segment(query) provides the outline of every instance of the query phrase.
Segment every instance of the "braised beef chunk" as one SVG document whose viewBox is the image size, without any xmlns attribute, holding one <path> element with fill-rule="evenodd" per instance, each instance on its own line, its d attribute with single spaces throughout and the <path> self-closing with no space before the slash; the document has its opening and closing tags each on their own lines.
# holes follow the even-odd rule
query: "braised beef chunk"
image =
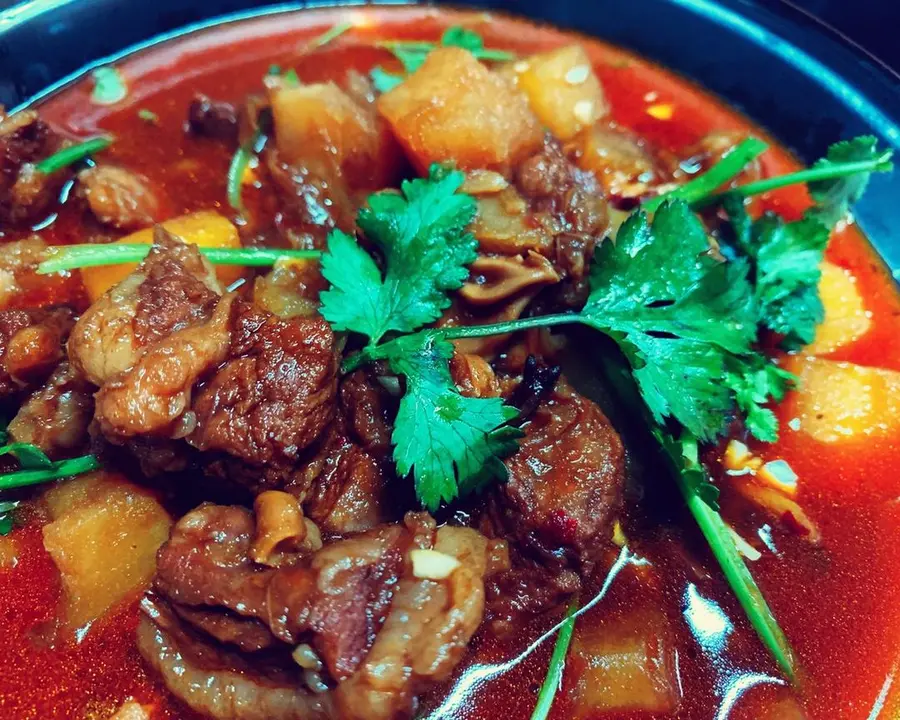
<svg viewBox="0 0 900 720">
<path fill-rule="evenodd" d="M 353 435 L 341 411 L 326 431 L 316 454 L 285 488 L 302 499 L 305 511 L 324 531 L 338 533 L 357 532 L 369 529 L 383 522 L 396 518 L 396 507 L 402 507 L 396 490 L 388 486 L 393 477 L 389 458 L 365 449 Z"/>
<path fill-rule="evenodd" d="M 101 386 L 119 374 L 133 367 L 144 349 L 174 332 L 186 329 L 210 317 L 221 289 L 213 269 L 202 257 L 196 247 L 183 244 L 161 228 L 157 228 L 154 246 L 134 272 L 100 298 L 80 317 L 73 330 L 68 346 L 69 357 L 74 367 L 95 385 Z"/>
<path fill-rule="evenodd" d="M 221 294 L 218 282 L 210 268 L 195 247 L 184 244 L 158 225 L 154 232 L 154 247 L 139 269 L 144 278 L 137 290 L 137 301 L 134 322 L 135 336 L 140 344 L 147 345 L 209 317 Z"/>
<path fill-rule="evenodd" d="M 548 136 L 541 150 L 523 162 L 517 169 L 515 181 L 519 190 L 528 201 L 539 222 L 554 239 L 550 255 L 553 265 L 564 281 L 552 291 L 556 302 L 573 308 L 584 302 L 588 290 L 587 271 L 597 243 L 603 238 L 609 227 L 608 207 L 603 190 L 592 173 L 580 169 L 567 158 L 560 144 Z"/>
<path fill-rule="evenodd" d="M 203 94 L 198 93 L 189 105 L 187 122 L 189 131 L 196 135 L 226 142 L 230 144 L 237 142 L 239 126 L 237 109 L 230 103 L 214 100 Z"/>
<path fill-rule="evenodd" d="M 198 450 L 211 452 L 209 469 L 255 487 L 281 487 L 292 475 L 304 449 L 316 439 L 333 418 L 338 359 L 330 326 L 319 318 L 294 317 L 282 320 L 252 305 L 240 302 L 237 306 L 227 359 L 198 391 L 192 409 L 196 419 L 196 428 L 187 439 Z"/>
<path fill-rule="evenodd" d="M 51 310 L 0 310 L 0 399 L 6 398 L 24 390 L 33 389 L 41 384 L 64 358 L 64 344 L 73 325 L 72 312 L 65 307 Z"/>
<path fill-rule="evenodd" d="M 254 707 L 223 709 L 200 687 L 183 681 L 182 674 L 204 671 L 207 688 L 224 674 L 246 669 L 247 657 L 240 652 L 291 654 L 319 696 L 304 691 L 294 700 L 308 711 L 313 698 L 327 707 L 334 703 L 343 719 L 387 720 L 409 713 L 416 693 L 431 682 L 445 678 L 459 660 L 482 615 L 484 604 L 483 579 L 488 570 L 489 542 L 469 528 L 436 528 L 428 515 L 408 515 L 403 524 L 385 525 L 288 556 L 277 569 L 251 560 L 261 536 L 259 507 L 256 518 L 246 509 L 205 504 L 185 516 L 174 527 L 169 541 L 159 551 L 154 593 L 145 605 L 149 618 L 139 630 L 139 648 L 149 662 L 159 669 L 168 687 L 192 707 L 203 708 L 215 718 L 257 718 Z M 284 669 L 266 677 L 266 662 L 254 662 L 254 670 L 241 681 L 251 693 L 260 685 L 272 694 L 272 677 L 283 676 Z M 452 558 L 450 570 L 438 572 L 427 565 L 432 556 L 420 551 L 431 551 L 435 558 Z M 174 644 L 185 661 L 181 673 L 170 665 Z M 296 717 L 279 711 L 266 717 Z"/>
<path fill-rule="evenodd" d="M 32 394 L 19 409 L 8 428 L 10 438 L 15 442 L 34 444 L 52 458 L 56 458 L 84 447 L 88 439 L 88 428 L 93 412 L 93 389 L 87 381 L 73 369 L 69 362 L 62 362 L 50 376 L 45 385 Z"/>
<path fill-rule="evenodd" d="M 24 110 L 9 116 L 4 116 L 0 107 L 0 226 L 32 223 L 42 220 L 58 197 L 60 188 L 71 177 L 71 172 L 65 169 L 51 174 L 39 173 L 35 167 L 36 163 L 55 152 L 62 142 L 34 110 Z"/>
<path fill-rule="evenodd" d="M 135 230 L 150 226 L 163 219 L 157 191 L 151 188 L 148 180 L 139 174 L 121 167 L 109 165 L 97 165 L 80 172 L 77 177 L 79 194 L 84 197 L 91 212 L 100 223 L 124 231 Z"/>
<path fill-rule="evenodd" d="M 523 548 L 551 561 L 576 561 L 589 564 L 593 555 L 611 542 L 613 520 L 621 504 L 624 481 L 624 451 L 620 438 L 596 404 L 574 392 L 562 383 L 522 426 L 525 436 L 520 442 L 520 449 L 505 462 L 510 472 L 508 482 L 496 489 L 493 495 L 496 518 L 502 528 L 516 538 Z"/>
</svg>

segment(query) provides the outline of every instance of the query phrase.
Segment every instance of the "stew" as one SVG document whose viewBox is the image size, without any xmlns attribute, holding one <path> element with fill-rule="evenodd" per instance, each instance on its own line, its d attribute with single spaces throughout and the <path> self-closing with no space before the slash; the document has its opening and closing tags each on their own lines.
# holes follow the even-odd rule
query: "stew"
<svg viewBox="0 0 900 720">
<path fill-rule="evenodd" d="M 36 106 L 0 118 L 0 397 L 8 423 L 0 456 L 0 716 L 6 718 L 292 720 L 311 718 L 875 718 L 900 714 L 893 684 L 900 645 L 900 475 L 900 304 L 893 281 L 854 223 L 850 206 L 891 159 L 874 138 L 841 138 L 809 172 L 760 128 L 697 86 L 619 47 L 524 20 L 482 13 L 403 7 L 290 12 L 215 27 L 143 50 L 74 83 Z"/>
</svg>

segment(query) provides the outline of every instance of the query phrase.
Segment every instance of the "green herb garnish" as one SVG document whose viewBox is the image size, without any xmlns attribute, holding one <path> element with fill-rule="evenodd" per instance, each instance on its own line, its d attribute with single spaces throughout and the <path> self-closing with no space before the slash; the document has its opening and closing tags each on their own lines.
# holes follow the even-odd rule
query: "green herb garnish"
<svg viewBox="0 0 900 720">
<path fill-rule="evenodd" d="M 159 116 L 154 112 L 146 108 L 142 108 L 138 110 L 137 114 L 140 119 L 149 124 L 156 125 L 159 121 Z"/>
<path fill-rule="evenodd" d="M 311 50 L 318 49 L 332 42 L 353 28 L 354 24 L 350 22 L 343 22 L 335 25 L 310 41 L 306 46 L 307 50 Z"/>
<path fill-rule="evenodd" d="M 42 467 L 35 469 L 25 469 L 0 475 L 0 490 L 5 490 L 29 486 L 63 478 L 83 474 L 98 469 L 101 465 L 93 454 L 54 462 L 47 467 Z"/>
<path fill-rule="evenodd" d="M 79 244 L 81 245 L 54 246 L 47 249 L 47 259 L 40 263 L 37 268 L 37 274 L 47 274 L 82 268 L 139 262 L 147 256 L 152 246 L 148 244 Z M 251 267 L 264 267 L 273 265 L 280 259 L 293 259 L 312 260 L 320 258 L 322 253 L 316 250 L 298 250 L 257 247 L 231 248 L 198 247 L 197 249 L 214 265 L 237 265 Z"/>
<path fill-rule="evenodd" d="M 437 319 L 450 302 L 447 292 L 462 286 L 468 276 L 467 265 L 476 258 L 477 240 L 465 230 L 477 211 L 474 198 L 457 192 L 464 180 L 464 174 L 433 164 L 428 177 L 402 183 L 402 194 L 380 193 L 370 196 L 367 207 L 360 211 L 357 222 L 360 228 L 384 255 L 386 270 L 383 274 L 371 256 L 357 244 L 355 238 L 334 230 L 328 239 L 328 250 L 322 260 L 322 273 L 333 287 L 321 295 L 322 313 L 335 329 L 352 331 L 368 336 L 370 347 L 389 332 L 407 333 Z"/>
<path fill-rule="evenodd" d="M 97 152 L 107 149 L 112 143 L 112 137 L 95 137 L 64 148 L 38 162 L 35 166 L 36 171 L 46 174 L 51 174 L 59 170 L 82 160 Z"/>
<path fill-rule="evenodd" d="M 384 40 L 376 42 L 377 46 L 391 51 L 404 67 L 405 74 L 410 74 L 419 69 L 430 52 L 438 47 L 459 47 L 467 50 L 480 60 L 503 62 L 516 59 L 516 54 L 507 51 L 485 48 L 483 39 L 478 33 L 460 26 L 452 26 L 444 32 L 439 42 Z M 377 91 L 385 93 L 403 81 L 405 76 L 388 73 L 379 66 L 372 70 L 370 75 Z"/>
<path fill-rule="evenodd" d="M 20 503 L 17 501 L 0 501 L 0 536 L 8 535 L 12 530 L 14 522 L 13 511 L 17 508 Z"/>
<path fill-rule="evenodd" d="M 826 157 L 817 161 L 810 168 L 741 185 L 722 193 L 713 193 L 703 197 L 698 197 L 691 201 L 696 208 L 720 202 L 730 197 L 745 198 L 761 194 L 792 185 L 806 184 L 817 206 L 811 211 L 822 224 L 830 228 L 846 215 L 850 205 L 859 199 L 867 186 L 872 173 L 892 172 L 893 168 L 893 150 L 878 150 L 877 139 L 872 136 L 861 136 L 847 141 L 843 141 L 830 146 Z M 728 160 L 730 153 L 719 164 Z"/>
<path fill-rule="evenodd" d="M 712 196 L 719 187 L 735 178 L 750 163 L 768 149 L 768 144 L 758 139 L 751 137 L 744 140 L 705 173 L 669 192 L 648 200 L 641 205 L 648 212 L 654 212 L 665 200 L 680 199 L 692 206 Z"/>
<path fill-rule="evenodd" d="M 127 85 L 120 71 L 109 65 L 95 69 L 92 73 L 94 87 L 91 96 L 91 101 L 96 104 L 103 105 L 111 105 L 119 102 L 125 98 L 128 92 Z"/>
<path fill-rule="evenodd" d="M 257 129 L 249 141 L 238 148 L 233 157 L 228 170 L 226 185 L 226 194 L 229 205 L 238 212 L 243 211 L 242 192 L 244 174 L 250 164 L 253 157 L 261 151 L 267 139 L 261 130 Z"/>
<path fill-rule="evenodd" d="M 548 717 L 557 692 L 561 684 L 568 651 L 573 634 L 578 606 L 575 600 L 568 605 L 563 623 L 559 630 L 550 660 L 547 673 L 539 692 L 536 706 L 530 720 L 544 720 Z"/>
</svg>

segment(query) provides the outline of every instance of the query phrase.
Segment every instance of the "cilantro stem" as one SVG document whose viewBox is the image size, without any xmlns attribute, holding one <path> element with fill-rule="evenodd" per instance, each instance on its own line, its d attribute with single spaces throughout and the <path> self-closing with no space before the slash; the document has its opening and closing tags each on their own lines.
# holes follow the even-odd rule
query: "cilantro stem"
<svg viewBox="0 0 900 720">
<path fill-rule="evenodd" d="M 392 51 L 428 53 L 440 46 L 438 43 L 422 41 L 381 40 L 376 42 L 374 46 Z M 516 54 L 508 51 L 485 48 L 468 48 L 473 56 L 481 60 L 504 62 L 516 59 Z"/>
<path fill-rule="evenodd" d="M 46 174 L 51 174 L 61 169 L 77 162 L 97 152 L 107 149 L 112 143 L 112 138 L 103 136 L 89 139 L 62 149 L 38 162 L 35 166 L 36 171 Z"/>
<path fill-rule="evenodd" d="M 53 480 L 83 474 L 98 469 L 101 463 L 92 454 L 80 457 L 54 462 L 50 467 L 38 469 L 17 471 L 0 475 L 0 490 L 5 490 L 39 484 Z"/>
<path fill-rule="evenodd" d="M 602 353 L 600 364 L 609 386 L 619 398 L 620 402 L 642 421 L 665 455 L 672 474 L 689 509 L 753 628 L 787 677 L 793 681 L 796 677 L 793 652 L 764 597 L 739 552 L 723 518 L 700 494 L 693 474 L 706 472 L 697 459 L 697 440 L 691 437 L 686 444 L 666 437 L 666 432 L 650 419 L 646 408 L 629 370 L 622 359 Z"/>
<path fill-rule="evenodd" d="M 494 336 L 535 328 L 587 322 L 578 314 L 567 313 L 538 316 L 485 325 L 448 327 L 421 331 L 447 340 Z M 341 371 L 348 374 L 367 362 L 388 357 L 393 349 L 394 340 L 373 346 L 369 346 L 345 359 Z"/>
<path fill-rule="evenodd" d="M 768 144 L 754 137 L 749 137 L 740 143 L 705 173 L 693 179 L 680 187 L 651 199 L 642 204 L 642 209 L 648 212 L 655 212 L 666 200 L 681 199 L 691 205 L 706 201 L 720 187 L 738 175 L 747 165 L 768 149 Z"/>
<path fill-rule="evenodd" d="M 792 649 L 746 564 L 739 552 L 724 520 L 691 486 L 684 470 L 684 459 L 675 457 L 671 452 L 667 451 L 673 470 L 673 474 L 687 505 L 723 572 L 726 579 L 757 634 L 773 656 L 781 669 L 791 681 L 795 680 L 794 657 Z"/>
<path fill-rule="evenodd" d="M 48 249 L 48 258 L 39 264 L 37 268 L 38 274 L 47 274 L 82 268 L 140 262 L 149 252 L 152 246 L 147 244 L 82 244 L 67 246 L 55 246 Z M 310 260 L 321 257 L 321 250 L 296 250 L 254 247 L 250 248 L 224 248 L 198 247 L 199 251 L 214 265 L 236 265 L 252 267 L 261 267 L 270 266 L 282 258 Z"/>
<path fill-rule="evenodd" d="M 813 167 L 779 176 L 766 178 L 697 200 L 692 203 L 697 207 L 701 207 L 718 202 L 729 196 L 733 196 L 745 198 L 792 185 L 842 178 L 860 173 L 888 172 L 893 169 L 891 150 L 886 150 L 877 157 L 872 159 L 839 163 L 833 163 L 819 167 Z"/>
<path fill-rule="evenodd" d="M 254 154 L 259 153 L 267 138 L 258 128 L 249 141 L 238 148 L 231 161 L 227 175 L 226 192 L 229 205 L 237 211 L 243 211 L 242 193 L 243 177 Z"/>
<path fill-rule="evenodd" d="M 354 28 L 354 24 L 350 22 L 343 22 L 335 25 L 310 41 L 306 46 L 307 50 L 312 50 L 320 48 L 328 44 L 347 32 Z"/>
<path fill-rule="evenodd" d="M 564 621 L 559 631 L 550 660 L 547 673 L 539 693 L 536 706 L 530 720 L 545 720 L 548 716 L 557 692 L 561 685 L 566 658 L 573 634 L 578 606 L 577 601 L 573 600 L 567 608 Z"/>
</svg>

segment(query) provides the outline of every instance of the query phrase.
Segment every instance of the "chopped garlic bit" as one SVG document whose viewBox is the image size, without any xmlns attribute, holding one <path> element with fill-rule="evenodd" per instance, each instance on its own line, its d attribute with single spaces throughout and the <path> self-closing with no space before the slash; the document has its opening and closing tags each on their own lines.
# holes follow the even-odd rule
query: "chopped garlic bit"
<svg viewBox="0 0 900 720">
<path fill-rule="evenodd" d="M 796 417 L 792 419 L 787 423 L 789 428 L 793 431 L 798 432 L 801 428 L 801 422 L 800 418 Z"/>
<path fill-rule="evenodd" d="M 513 69 L 518 73 L 523 73 L 529 69 L 530 65 L 528 61 L 524 60 L 520 60 L 513 65 Z"/>
<path fill-rule="evenodd" d="M 410 552 L 410 556 L 414 576 L 421 579 L 442 580 L 450 576 L 456 568 L 461 565 L 459 560 L 447 554 L 432 550 L 415 549 Z"/>
<path fill-rule="evenodd" d="M 298 644 L 292 653 L 293 660 L 302 668 L 306 670 L 319 671 L 322 669 L 322 663 L 319 657 L 309 644 L 305 643 Z"/>
<path fill-rule="evenodd" d="M 743 469 L 745 462 L 753 456 L 746 444 L 737 440 L 732 439 L 727 446 L 725 454 L 725 465 L 728 470 L 738 470 Z"/>
<path fill-rule="evenodd" d="M 616 520 L 613 527 L 613 543 L 619 547 L 624 547 L 627 543 L 627 539 L 622 529 L 620 522 Z"/>
<path fill-rule="evenodd" d="M 773 488 L 791 496 L 796 496 L 798 477 L 787 461 L 781 459 L 765 462 L 759 457 L 753 454 L 745 444 L 739 441 L 732 439 L 726 448 L 723 461 L 727 473 L 732 476 L 747 475 L 753 476 L 758 483 Z"/>
<path fill-rule="evenodd" d="M 662 104 L 657 104 L 649 106 L 646 110 L 647 114 L 656 119 L 666 121 L 672 119 L 674 112 L 674 106 L 670 104 L 664 103 Z"/>
<path fill-rule="evenodd" d="M 758 560 L 762 557 L 761 553 L 755 548 L 745 539 L 730 525 L 725 524 L 732 538 L 739 553 L 748 560 L 754 562 Z"/>
<path fill-rule="evenodd" d="M 646 93 L 644 97 L 644 101 L 648 103 L 652 103 L 656 101 L 659 97 L 658 92 L 654 91 L 649 91 L 651 92 Z"/>
<path fill-rule="evenodd" d="M 567 83 L 573 85 L 578 85 L 584 83 L 590 75 L 590 68 L 586 65 L 578 65 L 569 69 L 564 76 Z"/>
<path fill-rule="evenodd" d="M 576 119 L 580 122 L 586 124 L 592 123 L 594 119 L 594 105 L 593 101 L 587 100 L 581 100 L 575 104 L 573 112 Z"/>
<path fill-rule="evenodd" d="M 756 474 L 757 479 L 765 484 L 792 496 L 796 495 L 797 491 L 797 483 L 798 477 L 789 464 L 783 458 L 765 463 Z"/>
</svg>

